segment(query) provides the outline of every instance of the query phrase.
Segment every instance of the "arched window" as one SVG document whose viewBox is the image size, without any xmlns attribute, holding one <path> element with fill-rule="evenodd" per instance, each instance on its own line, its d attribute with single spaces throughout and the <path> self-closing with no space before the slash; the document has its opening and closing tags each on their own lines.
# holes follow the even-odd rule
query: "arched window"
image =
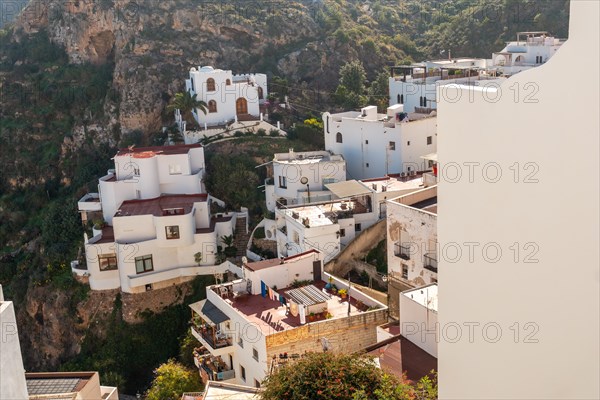
<svg viewBox="0 0 600 400">
<path fill-rule="evenodd" d="M 207 91 L 214 91 L 216 90 L 215 85 L 215 80 L 212 78 L 208 78 L 206 82 L 207 86 Z"/>
<path fill-rule="evenodd" d="M 193 76 L 190 80 L 191 86 L 191 91 L 195 92 L 194 80 Z"/>
<path fill-rule="evenodd" d="M 217 111 L 217 104 L 215 100 L 210 100 L 208 103 L 208 112 L 211 113 L 216 113 Z"/>
<path fill-rule="evenodd" d="M 343 143 L 343 138 L 341 133 L 339 131 L 336 135 L 336 142 L 339 143 Z"/>
<path fill-rule="evenodd" d="M 258 96 L 259 100 L 262 100 L 264 98 L 262 86 L 261 88 L 259 85 L 258 90 Z"/>
<path fill-rule="evenodd" d="M 226 84 L 227 86 L 231 85 L 231 80 L 230 79 L 226 79 Z"/>
<path fill-rule="evenodd" d="M 401 95 L 400 96 L 400 104 L 404 104 L 404 98 L 403 94 Z"/>
<path fill-rule="evenodd" d="M 244 98 L 238 98 L 236 101 L 236 114 L 240 115 L 241 114 L 246 114 L 248 113 L 247 104 L 247 100 Z"/>
<path fill-rule="evenodd" d="M 397 103 L 400 104 L 401 104 L 401 97 L 399 93 L 397 96 Z"/>
</svg>

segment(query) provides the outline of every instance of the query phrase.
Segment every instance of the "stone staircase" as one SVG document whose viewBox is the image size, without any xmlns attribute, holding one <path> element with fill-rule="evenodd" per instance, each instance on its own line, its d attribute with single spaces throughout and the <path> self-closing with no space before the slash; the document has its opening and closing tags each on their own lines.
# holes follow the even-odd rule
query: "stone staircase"
<svg viewBox="0 0 600 400">
<path fill-rule="evenodd" d="M 248 241 L 250 237 L 250 232 L 246 232 L 246 218 L 248 217 L 242 216 L 243 217 L 238 216 L 236 220 L 235 230 L 234 237 L 234 245 L 237 249 L 237 256 L 246 256 L 246 248 Z"/>
</svg>

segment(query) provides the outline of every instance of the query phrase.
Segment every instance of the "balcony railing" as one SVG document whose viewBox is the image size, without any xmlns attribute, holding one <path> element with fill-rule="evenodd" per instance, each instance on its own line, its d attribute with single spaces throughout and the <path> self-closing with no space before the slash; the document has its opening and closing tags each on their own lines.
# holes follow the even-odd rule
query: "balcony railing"
<svg viewBox="0 0 600 400">
<path fill-rule="evenodd" d="M 194 325 L 193 328 L 197 335 L 201 337 L 210 347 L 214 349 L 218 349 L 234 345 L 233 344 L 232 340 L 229 336 L 216 333 L 213 334 L 213 327 L 205 328 Z"/>
<path fill-rule="evenodd" d="M 429 255 L 424 255 L 424 268 L 433 272 L 437 273 L 438 267 L 438 262 L 436 258 L 433 257 L 435 256 Z"/>
<path fill-rule="evenodd" d="M 394 255 L 401 258 L 405 260 L 410 260 L 410 246 L 408 245 L 403 245 L 400 243 L 395 243 L 394 248 Z"/>
<path fill-rule="evenodd" d="M 216 381 L 224 381 L 236 378 L 235 377 L 235 370 L 231 369 L 228 365 L 224 363 L 221 357 L 214 357 L 207 353 L 201 354 L 198 350 L 194 350 L 194 355 L 196 359 L 195 363 L 198 367 L 200 369 L 205 372 L 209 380 Z"/>
</svg>

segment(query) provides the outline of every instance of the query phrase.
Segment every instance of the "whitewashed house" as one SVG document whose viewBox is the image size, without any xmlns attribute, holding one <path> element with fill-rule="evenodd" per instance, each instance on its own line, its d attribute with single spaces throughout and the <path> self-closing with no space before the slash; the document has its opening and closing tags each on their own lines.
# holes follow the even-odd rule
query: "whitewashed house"
<svg viewBox="0 0 600 400">
<path fill-rule="evenodd" d="M 205 102 L 208 107 L 206 114 L 197 110 L 193 112 L 198 124 L 208 126 L 223 125 L 229 122 L 260 117 L 260 106 L 267 97 L 267 76 L 263 74 L 241 74 L 235 75 L 229 70 L 216 69 L 210 66 L 196 67 L 190 68 L 189 77 L 186 81 L 186 91 L 197 95 L 197 99 Z"/>
<path fill-rule="evenodd" d="M 508 42 L 500 52 L 493 53 L 491 59 L 471 58 L 454 58 L 426 61 L 406 66 L 396 66 L 391 68 L 391 75 L 389 82 L 390 105 L 403 104 L 405 112 L 412 112 L 429 113 L 437 108 L 440 97 L 454 102 L 459 93 L 453 89 L 457 85 L 466 85 L 474 87 L 497 89 L 507 78 L 515 74 L 545 64 L 566 41 L 554 37 L 547 32 L 518 32 L 516 41 Z"/>
<path fill-rule="evenodd" d="M 437 121 L 435 116 L 413 113 L 405 113 L 402 105 L 389 106 L 386 114 L 379 114 L 375 106 L 364 107 L 360 112 L 348 112 L 336 114 L 323 113 L 325 145 L 326 150 L 343 156 L 347 163 L 347 179 L 364 179 L 375 178 L 393 174 L 412 174 L 427 169 L 428 165 L 423 162 L 421 156 L 437 151 Z"/>
<path fill-rule="evenodd" d="M 437 350 L 439 341 L 441 337 L 438 321 L 438 287 L 435 283 L 401 292 L 399 300 L 399 320 L 400 333 L 407 339 L 431 355 L 437 358 L 438 354 Z"/>
<path fill-rule="evenodd" d="M 330 200 L 331 196 L 325 185 L 346 180 L 346 162 L 341 155 L 333 155 L 326 151 L 295 152 L 291 148 L 288 153 L 276 153 L 272 161 L 272 177 L 265 180 L 265 192 L 267 209 L 272 212 L 279 206 L 295 205 Z"/>
<path fill-rule="evenodd" d="M 305 352 L 318 351 L 351 352 L 377 342 L 376 327 L 387 321 L 387 307 L 361 292 L 349 289 L 349 297 L 343 299 L 324 290 L 328 281 L 340 289 L 348 289 L 348 283 L 323 272 L 323 256 L 317 251 L 312 250 L 291 257 L 244 263 L 241 279 L 206 287 L 206 299 L 190 305 L 192 312 L 192 334 L 203 344 L 195 352 L 195 361 L 204 380 L 225 381 L 246 386 L 259 387 L 266 376 L 279 365 L 300 358 Z M 354 332 L 348 336 L 349 328 Z"/>
<path fill-rule="evenodd" d="M 115 157 L 115 168 L 99 180 L 99 194 L 87 194 L 78 204 L 85 221 L 90 203 L 101 210 L 106 225 L 102 227 L 94 226 L 94 237 L 85 240 L 86 268 L 73 270 L 88 277 L 92 290 L 117 289 L 130 293 L 160 288 L 188 280 L 199 274 L 210 274 L 224 271 L 225 265 L 214 267 L 222 237 L 232 235 L 236 221 L 240 214 L 231 212 L 217 212 L 212 208 L 223 209 L 224 203 L 205 193 L 202 181 L 204 173 L 204 154 L 201 145 L 181 145 L 161 147 L 133 148 L 120 150 Z M 200 262 L 195 259 L 198 253 L 202 254 Z M 88 198 L 95 199 L 89 203 Z"/>
<path fill-rule="evenodd" d="M 432 186 L 391 200 L 387 201 L 387 248 L 388 274 L 404 283 L 408 287 L 417 287 L 437 282 L 438 264 L 437 215 L 437 186 Z"/>
<path fill-rule="evenodd" d="M 286 257 L 313 249 L 320 251 L 326 263 L 337 256 L 342 249 L 365 230 L 384 218 L 386 214 L 387 200 L 422 189 L 424 184 L 421 176 L 412 179 L 395 176 L 359 181 L 353 180 L 327 184 L 326 187 L 331 193 L 333 200 L 324 202 L 277 208 L 274 221 L 266 219 L 264 227 L 267 239 L 277 240 L 278 257 Z"/>
</svg>

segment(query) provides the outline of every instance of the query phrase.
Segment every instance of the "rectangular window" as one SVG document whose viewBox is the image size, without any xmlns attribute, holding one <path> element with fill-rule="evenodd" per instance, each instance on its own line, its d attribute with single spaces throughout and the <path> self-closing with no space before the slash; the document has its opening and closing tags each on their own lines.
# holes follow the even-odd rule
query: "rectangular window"
<svg viewBox="0 0 600 400">
<path fill-rule="evenodd" d="M 245 368 L 241 365 L 240 366 L 240 373 L 241 377 L 244 382 L 246 381 L 246 372 Z"/>
<path fill-rule="evenodd" d="M 140 171 L 139 167 L 134 167 L 133 172 L 135 177 L 136 175 L 136 177 L 140 176 Z"/>
<path fill-rule="evenodd" d="M 345 229 L 340 229 L 340 235 L 341 237 L 345 237 Z"/>
<path fill-rule="evenodd" d="M 366 163 L 366 168 L 369 168 L 369 163 Z"/>
<path fill-rule="evenodd" d="M 166 239 L 168 240 L 175 239 L 180 239 L 179 226 L 167 226 L 165 227 L 166 235 Z"/>
<path fill-rule="evenodd" d="M 369 144 L 368 140 L 365 140 L 365 144 L 369 145 L 367 144 Z"/>
<path fill-rule="evenodd" d="M 402 278 L 407 279 L 408 279 L 408 266 L 404 264 L 402 264 Z"/>
<path fill-rule="evenodd" d="M 254 382 L 256 388 L 260 388 L 261 386 L 259 381 L 255 379 Z"/>
<path fill-rule="evenodd" d="M 253 348 L 253 358 L 257 361 L 259 361 L 259 356 L 258 352 L 256 348 Z"/>
<path fill-rule="evenodd" d="M 287 188 L 286 176 L 279 176 L 279 187 L 282 188 Z"/>
<path fill-rule="evenodd" d="M 146 256 L 137 257 L 135 258 L 136 270 L 137 274 L 153 271 L 153 264 L 152 255 L 144 255 Z"/>
<path fill-rule="evenodd" d="M 393 151 L 396 150 L 395 143 L 394 141 L 390 141 L 389 144 L 389 149 Z"/>
<path fill-rule="evenodd" d="M 427 145 L 431 145 L 432 143 L 432 136 L 428 136 L 427 139 Z"/>
<path fill-rule="evenodd" d="M 410 146 L 410 141 L 407 141 L 407 146 Z"/>
<path fill-rule="evenodd" d="M 104 271 L 115 270 L 117 269 L 117 261 L 116 254 L 112 253 L 114 254 L 100 254 L 98 257 L 99 263 L 99 267 L 100 271 Z"/>
<path fill-rule="evenodd" d="M 357 232 L 361 231 L 362 227 L 361 229 L 361 223 L 357 223 L 356 225 L 355 223 L 355 231 Z"/>
<path fill-rule="evenodd" d="M 182 173 L 181 168 L 181 166 L 177 164 L 178 165 L 169 165 L 169 171 L 170 175 L 178 175 Z"/>
</svg>

